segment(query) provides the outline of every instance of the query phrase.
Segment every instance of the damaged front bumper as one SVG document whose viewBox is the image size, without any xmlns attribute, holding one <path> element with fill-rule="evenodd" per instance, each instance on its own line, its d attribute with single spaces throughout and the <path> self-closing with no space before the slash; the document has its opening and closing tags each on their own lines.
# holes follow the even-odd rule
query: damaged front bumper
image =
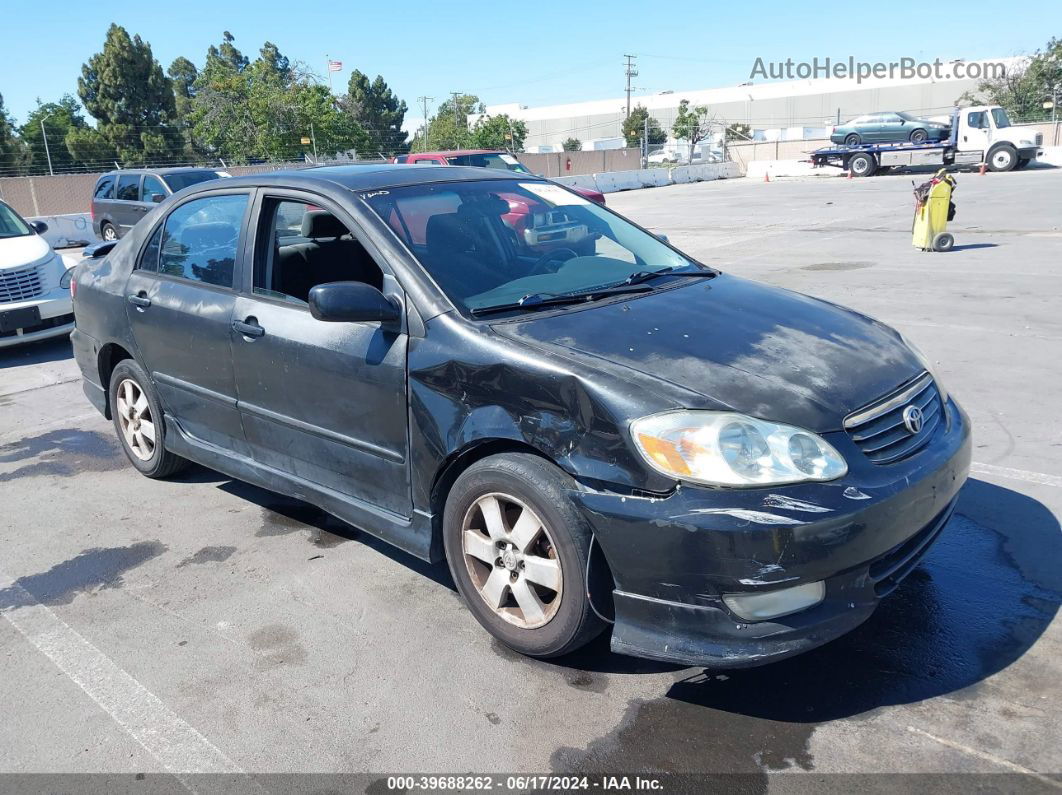
<svg viewBox="0 0 1062 795">
<path fill-rule="evenodd" d="M 914 568 L 947 523 L 970 467 L 969 418 L 949 399 L 946 418 L 928 445 L 906 460 L 882 467 L 869 462 L 843 433 L 824 435 L 849 461 L 849 473 L 839 481 L 757 489 L 716 489 L 682 485 L 669 495 L 654 498 L 583 489 L 573 495 L 593 528 L 614 576 L 615 622 L 611 646 L 617 653 L 718 669 L 758 665 L 809 650 L 852 630 L 870 616 L 879 602 Z M 732 613 L 722 596 L 766 591 L 824 581 L 825 597 L 815 606 L 778 618 L 749 622 Z"/>
</svg>

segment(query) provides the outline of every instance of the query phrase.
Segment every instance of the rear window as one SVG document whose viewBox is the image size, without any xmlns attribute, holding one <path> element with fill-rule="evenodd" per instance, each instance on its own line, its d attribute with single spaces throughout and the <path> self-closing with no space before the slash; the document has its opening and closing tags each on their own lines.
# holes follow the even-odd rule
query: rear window
<svg viewBox="0 0 1062 795">
<path fill-rule="evenodd" d="M 204 170 L 202 171 L 194 171 L 173 173 L 163 175 L 164 180 L 175 193 L 187 187 L 203 182 L 222 178 L 216 171 Z"/>
<path fill-rule="evenodd" d="M 121 175 L 118 179 L 116 194 L 116 199 L 124 201 L 139 201 L 139 188 L 140 174 L 134 174 L 132 175 Z"/>
<path fill-rule="evenodd" d="M 104 175 L 97 183 L 94 193 L 94 198 L 107 199 L 112 197 L 112 191 L 114 184 L 114 175 Z"/>
</svg>

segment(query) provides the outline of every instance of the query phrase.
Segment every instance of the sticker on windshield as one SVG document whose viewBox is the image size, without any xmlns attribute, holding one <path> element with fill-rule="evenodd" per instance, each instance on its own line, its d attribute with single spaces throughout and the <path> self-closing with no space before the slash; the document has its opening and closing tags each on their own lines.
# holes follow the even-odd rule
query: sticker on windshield
<svg viewBox="0 0 1062 795">
<path fill-rule="evenodd" d="M 520 183 L 520 187 L 544 200 L 556 205 L 591 205 L 590 201 L 559 186 L 547 183 Z"/>
<path fill-rule="evenodd" d="M 508 164 L 513 165 L 519 164 L 518 159 L 511 155 L 506 153 L 501 153 L 503 154 L 499 154 L 499 158 L 504 162 Z"/>
</svg>

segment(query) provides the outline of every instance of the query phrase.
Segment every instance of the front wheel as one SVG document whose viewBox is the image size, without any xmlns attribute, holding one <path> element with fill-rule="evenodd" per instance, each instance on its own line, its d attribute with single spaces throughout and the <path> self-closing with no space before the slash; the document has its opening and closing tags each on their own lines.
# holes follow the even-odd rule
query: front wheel
<svg viewBox="0 0 1062 795">
<path fill-rule="evenodd" d="M 446 557 L 453 578 L 468 608 L 489 633 L 511 648 L 526 655 L 545 658 L 563 655 L 585 645 L 602 630 L 604 624 L 594 613 L 587 595 L 586 577 L 592 531 L 567 494 L 572 485 L 567 475 L 549 462 L 530 454 L 503 454 L 486 458 L 469 467 L 455 482 L 446 501 L 443 530 Z M 599 592 L 603 566 L 590 569 L 591 593 Z"/>
<path fill-rule="evenodd" d="M 926 130 L 921 129 L 917 129 L 912 131 L 909 137 L 910 142 L 914 144 L 921 144 L 927 142 L 928 136 Z"/>
<path fill-rule="evenodd" d="M 120 361 L 112 373 L 109 388 L 109 397 L 112 417 L 117 434 L 127 457 L 136 469 L 146 476 L 152 478 L 163 478 L 176 473 L 187 465 L 188 461 L 166 450 L 164 446 L 165 429 L 162 410 L 146 372 L 133 360 L 128 359 Z"/>
<path fill-rule="evenodd" d="M 1008 145 L 1000 145 L 989 153 L 988 162 L 988 168 L 994 172 L 1004 172 L 1012 170 L 1016 165 L 1018 158 L 1016 150 L 1012 147 Z"/>
</svg>

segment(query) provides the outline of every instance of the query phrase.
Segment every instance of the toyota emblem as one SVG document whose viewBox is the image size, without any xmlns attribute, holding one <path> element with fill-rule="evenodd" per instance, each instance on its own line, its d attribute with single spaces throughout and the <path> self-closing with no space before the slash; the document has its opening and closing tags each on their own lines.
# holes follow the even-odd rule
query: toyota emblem
<svg viewBox="0 0 1062 795">
<path fill-rule="evenodd" d="M 922 429 L 924 421 L 924 416 L 922 411 L 918 406 L 910 405 L 904 409 L 902 416 L 904 425 L 911 434 L 917 434 Z"/>
</svg>

